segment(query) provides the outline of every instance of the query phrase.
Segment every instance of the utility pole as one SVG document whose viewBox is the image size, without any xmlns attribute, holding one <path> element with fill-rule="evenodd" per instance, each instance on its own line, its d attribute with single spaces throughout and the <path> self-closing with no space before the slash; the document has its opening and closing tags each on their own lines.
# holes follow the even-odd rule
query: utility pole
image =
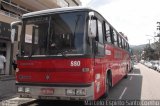
<svg viewBox="0 0 160 106">
<path fill-rule="evenodd" d="M 158 32 L 156 37 L 159 37 L 159 43 L 160 41 L 160 22 L 157 22 L 158 26 L 157 24 L 157 30 Z"/>
<path fill-rule="evenodd" d="M 153 45 L 153 48 L 156 49 L 156 37 L 155 39 L 156 32 L 154 32 L 154 35 L 145 35 L 151 37 L 152 37 L 154 42 L 152 43 L 151 44 L 149 40 L 150 45 Z"/>
<path fill-rule="evenodd" d="M 160 22 L 157 22 L 158 26 L 157 24 L 157 29 L 159 32 L 160 34 Z"/>
<path fill-rule="evenodd" d="M 160 22 L 157 22 L 157 32 L 158 30 L 157 36 L 154 37 L 159 37 L 158 47 L 158 51 L 159 61 L 160 59 Z"/>
<path fill-rule="evenodd" d="M 149 49 L 151 47 L 150 44 L 150 40 L 152 39 L 148 39 L 149 43 Z"/>
</svg>

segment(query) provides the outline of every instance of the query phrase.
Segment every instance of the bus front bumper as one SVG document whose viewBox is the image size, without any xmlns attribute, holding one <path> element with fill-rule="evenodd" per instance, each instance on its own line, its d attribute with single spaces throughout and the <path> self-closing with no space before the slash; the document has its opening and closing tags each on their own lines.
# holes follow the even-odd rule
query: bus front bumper
<svg viewBox="0 0 160 106">
<path fill-rule="evenodd" d="M 16 84 L 17 88 L 17 92 L 20 97 L 32 98 L 36 99 L 57 100 L 94 100 L 94 83 L 89 84 L 91 85 L 83 86 L 79 85 L 78 84 L 78 87 L 76 83 L 75 87 L 73 83 L 72 86 L 61 86 L 63 85 L 59 86 L 32 86 L 28 84 L 22 84 L 18 83 Z"/>
</svg>

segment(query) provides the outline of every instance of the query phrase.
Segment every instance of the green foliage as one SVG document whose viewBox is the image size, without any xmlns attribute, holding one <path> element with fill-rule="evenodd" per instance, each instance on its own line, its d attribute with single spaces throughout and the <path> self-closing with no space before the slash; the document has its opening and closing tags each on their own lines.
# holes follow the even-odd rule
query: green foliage
<svg viewBox="0 0 160 106">
<path fill-rule="evenodd" d="M 158 54 L 155 49 L 154 50 L 151 46 L 147 46 L 144 48 L 144 52 L 143 56 L 144 60 L 157 60 L 158 58 Z"/>
</svg>

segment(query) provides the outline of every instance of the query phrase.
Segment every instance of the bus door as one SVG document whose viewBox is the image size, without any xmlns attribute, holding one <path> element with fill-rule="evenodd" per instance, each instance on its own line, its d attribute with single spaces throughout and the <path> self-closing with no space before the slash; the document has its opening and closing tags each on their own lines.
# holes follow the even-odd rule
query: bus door
<svg viewBox="0 0 160 106">
<path fill-rule="evenodd" d="M 105 86 L 104 87 L 105 83 L 105 69 L 104 71 L 105 67 L 104 63 L 105 51 L 104 41 L 103 32 L 103 24 L 100 20 L 96 19 L 93 21 L 96 21 L 96 27 L 97 33 L 96 31 L 96 36 L 93 40 L 93 48 L 94 54 L 93 52 L 94 56 L 94 78 L 95 84 L 94 82 L 95 86 L 95 97 L 97 97 L 101 96 L 104 92 Z"/>
</svg>

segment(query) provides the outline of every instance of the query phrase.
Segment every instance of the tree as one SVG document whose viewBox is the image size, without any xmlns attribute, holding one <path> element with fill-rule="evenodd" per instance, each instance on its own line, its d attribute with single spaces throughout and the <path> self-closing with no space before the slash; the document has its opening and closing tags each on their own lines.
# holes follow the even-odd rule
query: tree
<svg viewBox="0 0 160 106">
<path fill-rule="evenodd" d="M 157 60 L 158 59 L 158 55 L 156 51 L 157 50 L 155 50 L 150 46 L 146 46 L 144 49 L 144 55 L 143 53 L 144 60 Z"/>
</svg>

